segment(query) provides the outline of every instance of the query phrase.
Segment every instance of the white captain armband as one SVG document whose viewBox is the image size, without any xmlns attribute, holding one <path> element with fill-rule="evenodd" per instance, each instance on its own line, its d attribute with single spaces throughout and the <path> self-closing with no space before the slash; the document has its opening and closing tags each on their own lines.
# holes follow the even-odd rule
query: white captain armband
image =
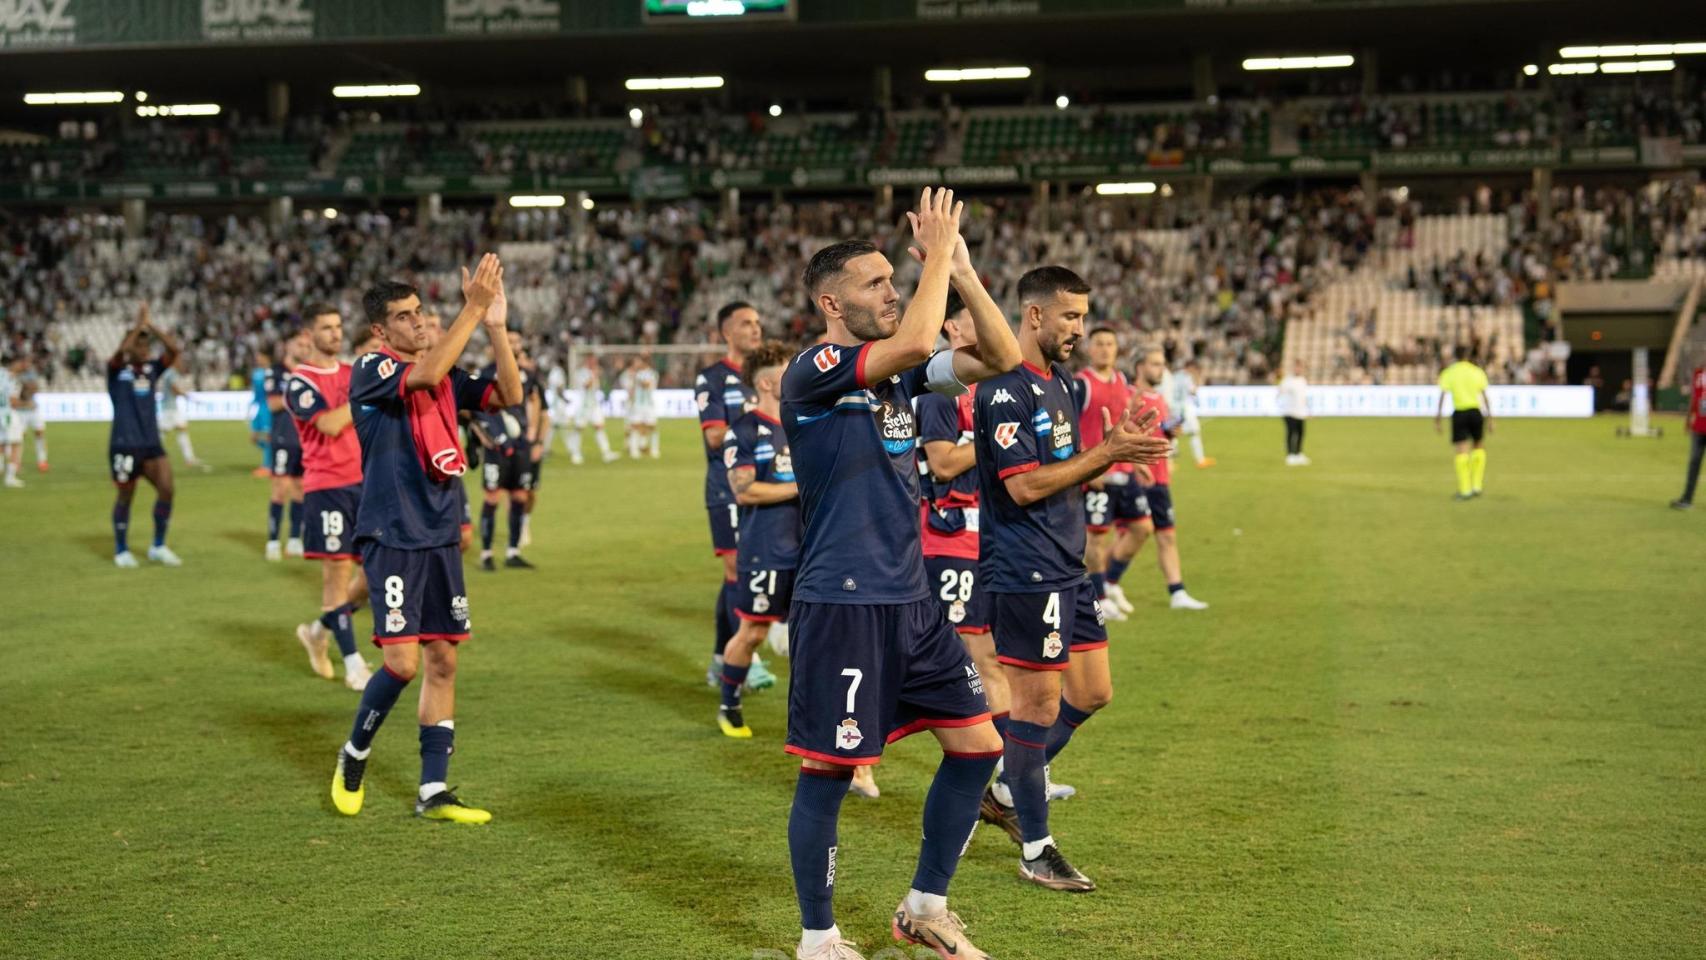
<svg viewBox="0 0 1706 960">
<path fill-rule="evenodd" d="M 956 397 L 967 392 L 968 388 L 959 380 L 954 371 L 954 350 L 950 349 L 937 352 L 926 364 L 926 386 L 931 392 L 950 397 Z"/>
</svg>

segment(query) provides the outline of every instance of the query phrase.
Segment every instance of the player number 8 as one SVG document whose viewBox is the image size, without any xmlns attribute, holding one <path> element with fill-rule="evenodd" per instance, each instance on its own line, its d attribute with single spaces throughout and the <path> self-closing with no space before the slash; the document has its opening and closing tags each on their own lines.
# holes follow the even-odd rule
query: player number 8
<svg viewBox="0 0 1706 960">
<path fill-rule="evenodd" d="M 404 581 L 400 576 L 394 575 L 386 578 L 384 582 L 385 600 L 388 607 L 392 609 L 400 609 L 404 602 Z"/>
</svg>

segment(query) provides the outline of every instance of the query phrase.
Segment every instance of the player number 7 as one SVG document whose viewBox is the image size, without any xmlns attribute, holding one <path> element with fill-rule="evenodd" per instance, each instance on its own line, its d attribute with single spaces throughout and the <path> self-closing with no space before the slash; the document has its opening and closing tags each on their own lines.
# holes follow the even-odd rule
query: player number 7
<svg viewBox="0 0 1706 960">
<path fill-rule="evenodd" d="M 862 670 L 855 668 L 848 668 L 841 671 L 841 676 L 852 678 L 846 697 L 846 712 L 850 714 L 855 713 L 855 699 L 857 691 L 862 681 Z"/>
</svg>

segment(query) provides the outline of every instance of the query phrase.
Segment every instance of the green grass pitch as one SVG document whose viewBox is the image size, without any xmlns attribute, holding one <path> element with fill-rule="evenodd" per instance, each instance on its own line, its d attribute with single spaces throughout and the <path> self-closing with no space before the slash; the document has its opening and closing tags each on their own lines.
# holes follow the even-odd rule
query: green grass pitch
<svg viewBox="0 0 1706 960">
<path fill-rule="evenodd" d="M 1276 421 L 1208 421 L 1213 470 L 1182 469 L 1175 485 L 1187 581 L 1210 612 L 1172 613 L 1149 553 L 1126 578 L 1140 615 L 1112 628 L 1116 700 L 1079 734 L 1054 771 L 1081 794 L 1054 809 L 1055 834 L 1102 890 L 1077 898 L 1023 885 L 1010 842 L 983 828 L 961 866 L 951 899 L 979 944 L 1001 958 L 1678 958 L 1706 952 L 1705 516 L 1671 513 L 1686 453 L 1679 422 L 1659 441 L 1613 439 L 1612 420 L 1501 423 L 1491 439 L 1487 497 L 1454 504 L 1449 446 L 1422 421 L 1314 421 L 1309 468 L 1286 469 Z M 468 572 L 475 637 L 463 650 L 453 784 L 496 816 L 484 829 L 425 823 L 409 816 L 418 762 L 412 688 L 377 739 L 365 812 L 350 820 L 331 811 L 326 785 L 357 696 L 310 675 L 291 629 L 317 610 L 318 569 L 304 561 L 262 562 L 266 493 L 239 424 L 196 424 L 196 443 L 218 472 L 180 475 L 171 540 L 185 567 L 112 568 L 104 425 L 53 425 L 53 472 L 0 494 L 0 825 L 0 958 L 748 958 L 790 956 L 797 931 L 784 832 L 796 765 L 782 753 L 783 690 L 748 697 L 754 741 L 723 739 L 703 677 L 717 576 L 700 499 L 703 464 L 691 423 L 667 424 L 664 461 L 570 467 L 560 452 L 547 466 L 531 555 L 539 571 Z M 837 919 L 872 954 L 889 945 L 887 916 L 910 880 L 935 744 L 924 735 L 893 747 L 878 772 L 881 800 L 847 799 L 842 819 Z M 147 545 L 152 494 L 144 487 L 135 508 L 133 545 Z"/>
</svg>

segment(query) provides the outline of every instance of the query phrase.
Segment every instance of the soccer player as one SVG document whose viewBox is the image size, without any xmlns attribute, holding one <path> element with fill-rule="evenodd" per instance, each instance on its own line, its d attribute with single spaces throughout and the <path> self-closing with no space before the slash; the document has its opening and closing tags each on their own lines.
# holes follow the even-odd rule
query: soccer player
<svg viewBox="0 0 1706 960">
<path fill-rule="evenodd" d="M 1135 463 L 1117 463 L 1088 483 L 1084 498 L 1087 533 L 1085 564 L 1097 597 L 1105 601 L 1100 605 L 1106 619 L 1125 621 L 1134 609 L 1119 587 L 1117 574 L 1110 583 L 1107 576 L 1116 539 L 1133 523 L 1144 515 L 1135 477 Z M 1089 364 L 1077 374 L 1084 387 L 1084 401 L 1078 424 L 1081 445 L 1088 449 L 1102 442 L 1104 424 L 1115 422 L 1130 404 L 1133 391 L 1129 380 L 1118 368 L 1119 346 L 1116 334 L 1110 328 L 1102 327 L 1092 330 L 1086 338 Z"/>
<path fill-rule="evenodd" d="M 491 813 L 463 804 L 445 784 L 456 731 L 453 718 L 458 645 L 470 635 L 469 609 L 457 545 L 460 501 L 455 493 L 467 468 L 457 434 L 456 411 L 506 407 L 521 402 L 524 390 L 505 330 L 507 310 L 501 265 L 494 254 L 486 254 L 471 277 L 463 268 L 464 306 L 452 325 L 429 350 L 417 290 L 406 284 L 384 281 L 364 293 L 363 310 L 384 347 L 359 359 L 351 375 L 350 400 L 362 452 L 363 486 L 354 535 L 374 605 L 375 643 L 381 647 L 385 663 L 365 687 L 348 742 L 341 747 L 331 787 L 333 804 L 342 815 L 359 814 L 364 798 L 363 776 L 377 730 L 424 660 L 427 668 L 418 710 L 422 767 L 415 814 L 426 818 L 471 824 L 488 823 Z M 493 382 L 466 374 L 455 366 L 475 328 L 483 325 L 492 344 L 498 376 Z"/>
<path fill-rule="evenodd" d="M 461 520 L 459 528 L 459 554 L 466 554 L 473 546 L 473 518 L 465 486 L 456 482 L 453 491 L 459 505 L 458 510 Z M 435 304 L 423 304 L 420 311 L 422 332 L 421 347 L 422 351 L 430 351 L 436 347 L 443 334 L 442 319 Z M 366 330 L 359 332 L 353 355 L 359 357 L 383 348 L 383 342 L 376 337 L 370 325 Z M 365 579 L 362 586 L 365 591 Z"/>
<path fill-rule="evenodd" d="M 745 357 L 743 380 L 758 399 L 752 411 L 736 419 L 725 433 L 723 459 L 729 483 L 741 512 L 737 566 L 739 595 L 735 612 L 741 624 L 726 646 L 721 674 L 722 699 L 717 722 L 725 736 L 750 739 L 752 732 L 743 721 L 741 696 L 755 651 L 773 625 L 787 621 L 801 536 L 800 506 L 790 450 L 780 422 L 780 383 L 791 354 L 780 342 L 766 341 Z"/>
<path fill-rule="evenodd" d="M 174 485 L 170 464 L 160 443 L 154 388 L 162 371 L 174 364 L 181 351 L 175 338 L 150 324 L 148 305 L 144 304 L 108 363 L 107 388 L 114 412 L 109 439 L 108 461 L 117 493 L 112 515 L 115 543 L 115 565 L 125 569 L 139 566 L 128 546 L 129 519 L 138 475 L 145 477 L 156 490 L 153 543 L 147 552 L 148 559 L 171 567 L 181 566 L 181 559 L 165 544 L 173 505 Z M 164 349 L 159 358 L 150 358 L 149 343 L 151 338 L 159 341 Z"/>
<path fill-rule="evenodd" d="M 1491 407 L 1487 399 L 1488 380 L 1484 371 L 1468 359 L 1460 359 L 1445 368 L 1438 379 L 1441 394 L 1433 422 L 1436 433 L 1440 432 L 1442 414 L 1447 402 L 1452 406 L 1451 437 L 1454 448 L 1454 466 L 1457 480 L 1456 501 L 1467 501 L 1482 494 L 1486 465 L 1486 453 L 1483 446 L 1485 433 L 1492 431 Z"/>
<path fill-rule="evenodd" d="M 18 408 L 21 395 L 21 373 L 29 361 L 22 355 L 5 358 L 0 364 L 0 462 L 4 463 L 5 487 L 20 488 L 26 485 L 18 475 L 19 462 L 23 435 L 21 412 Z"/>
<path fill-rule="evenodd" d="M 17 375 L 19 395 L 15 409 L 17 413 L 14 429 L 17 433 L 16 448 L 13 452 L 14 458 L 21 461 L 23 432 L 33 432 L 37 471 L 43 473 L 49 472 L 49 466 L 45 433 L 45 415 L 35 396 L 40 392 L 42 382 L 34 361 L 26 355 L 22 358 L 23 364 Z"/>
<path fill-rule="evenodd" d="M 1171 388 L 1167 397 L 1170 408 L 1179 416 L 1178 434 L 1188 437 L 1195 464 L 1200 468 L 1209 468 L 1216 464 L 1215 459 L 1205 454 L 1196 395 L 1200 380 L 1200 367 L 1194 358 L 1185 362 L 1171 377 Z"/>
<path fill-rule="evenodd" d="M 598 355 L 588 350 L 581 366 L 577 367 L 570 376 L 570 389 L 578 395 L 579 402 L 574 414 L 572 423 L 565 433 L 565 443 L 574 465 L 583 464 L 581 431 L 591 425 L 603 462 L 608 463 L 620 458 L 611 448 L 604 428 L 605 419 L 601 403 L 601 372 Z"/>
<path fill-rule="evenodd" d="M 212 467 L 198 460 L 195 456 L 189 433 L 189 420 L 180 402 L 189 397 L 189 391 L 185 389 L 181 377 L 187 370 L 188 356 L 182 355 L 176 364 L 164 370 L 156 387 L 159 423 L 162 434 L 169 432 L 175 433 L 178 446 L 187 466 L 211 473 Z"/>
<path fill-rule="evenodd" d="M 523 405 L 529 411 L 530 423 L 535 425 L 529 435 L 531 439 L 528 449 L 529 481 L 518 546 L 523 549 L 531 545 L 531 516 L 537 505 L 543 460 L 552 440 L 552 422 L 549 414 L 544 382 L 540 377 L 537 361 L 525 351 L 520 333 L 512 335 L 512 352 L 516 352 L 518 367 L 522 373 L 526 398 Z"/>
<path fill-rule="evenodd" d="M 627 438 L 630 457 L 637 459 L 648 454 L 654 459 L 661 457 L 657 428 L 657 396 L 658 376 L 648 353 L 634 359 L 626 373 L 628 394 Z"/>
<path fill-rule="evenodd" d="M 1312 462 L 1302 451 L 1308 411 L 1307 403 L 1308 383 L 1305 374 L 1305 366 L 1302 361 L 1295 361 L 1290 374 L 1282 378 L 1278 386 L 1278 407 L 1285 424 L 1287 456 L 1285 460 L 1286 466 L 1307 466 Z"/>
<path fill-rule="evenodd" d="M 735 612 L 738 601 L 737 556 L 739 513 L 723 462 L 723 447 L 729 424 L 749 411 L 757 400 L 742 374 L 745 357 L 763 341 L 763 330 L 758 311 L 749 304 L 737 301 L 723 305 L 716 314 L 719 332 L 728 350 L 725 356 L 698 373 L 695 382 L 695 395 L 707 460 L 704 492 L 714 553 L 723 561 L 723 580 L 715 610 L 715 640 L 711 662 L 706 673 L 706 684 L 720 690 L 725 648 L 739 625 Z M 776 679 L 756 656 L 745 680 L 750 689 L 762 689 L 774 685 Z"/>
<path fill-rule="evenodd" d="M 1692 376 L 1688 423 L 1691 436 L 1691 450 L 1687 470 L 1683 495 L 1671 503 L 1672 509 L 1683 510 L 1691 509 L 1703 459 L 1706 455 L 1706 366 L 1696 366 Z"/>
<path fill-rule="evenodd" d="M 1105 422 L 1102 442 L 1085 449 L 1077 433 L 1080 399 L 1063 364 L 1082 335 L 1090 285 L 1065 267 L 1045 266 L 1026 272 L 1017 284 L 1021 311 L 1018 338 L 1024 366 L 983 383 L 975 398 L 976 455 L 980 489 L 980 567 L 989 590 L 996 650 L 1010 686 L 1011 710 L 1005 738 L 1004 775 L 1012 805 L 1003 802 L 994 786 L 983 792 L 983 819 L 999 825 L 1021 844 L 1020 877 L 1049 889 L 1077 892 L 1095 890 L 1095 884 L 1067 861 L 1049 831 L 1047 768 L 1080 726 L 1112 698 L 1105 627 L 1084 563 L 1085 530 L 1082 486 L 1120 462 L 1155 463 L 1167 457 L 1171 443 L 1151 435 L 1155 413 L 1135 420 L 1129 408 Z"/>
<path fill-rule="evenodd" d="M 343 343 L 342 319 L 337 309 L 329 304 L 313 304 L 303 313 L 303 328 L 307 334 L 307 348 L 284 384 L 286 407 L 300 434 L 304 470 L 305 558 L 322 566 L 321 616 L 298 626 L 296 635 L 307 651 L 313 671 L 324 679 L 333 679 L 335 671 L 327 652 L 327 632 L 335 639 L 345 668 L 345 686 L 360 692 L 370 678 L 370 668 L 356 650 L 353 628 L 354 608 L 367 596 L 366 583 L 354 566 L 358 558 L 353 541 L 362 482 L 361 453 L 349 403 L 350 365 L 337 359 Z"/>
<path fill-rule="evenodd" d="M 301 538 L 303 509 L 303 480 L 302 447 L 296 425 L 285 406 L 284 382 L 296 365 L 304 348 L 304 337 L 294 334 L 280 345 L 279 362 L 269 369 L 263 388 L 268 415 L 272 475 L 268 519 L 268 538 L 265 549 L 265 558 L 277 562 L 285 552 L 294 557 L 302 557 L 304 550 Z M 289 505 L 288 542 L 281 554 L 279 539 L 286 501 Z"/>
<path fill-rule="evenodd" d="M 273 474 L 269 440 L 271 432 L 271 411 L 268 403 L 265 386 L 273 366 L 272 356 L 263 348 L 255 350 L 250 377 L 252 394 L 251 440 L 261 452 L 261 465 L 252 472 L 255 477 L 271 478 Z"/>
<path fill-rule="evenodd" d="M 472 428 L 482 448 L 482 477 L 484 500 L 480 518 L 480 569 L 490 572 L 496 569 L 492 550 L 499 502 L 508 497 L 508 539 L 504 567 L 533 570 L 533 565 L 520 555 L 521 540 L 536 467 L 531 458 L 537 443 L 542 411 L 530 386 L 531 379 L 525 370 L 520 370 L 522 338 L 518 331 L 509 331 L 506 337 L 511 355 L 517 358 L 524 394 L 522 402 L 498 410 L 474 413 Z M 481 371 L 481 377 L 489 382 L 497 377 L 496 360 Z"/>
<path fill-rule="evenodd" d="M 915 294 L 902 317 L 891 265 L 872 243 L 846 240 L 817 251 L 805 269 L 804 289 L 827 325 L 825 340 L 796 355 L 782 378 L 782 421 L 793 456 L 805 524 L 790 620 L 791 674 L 787 751 L 803 758 L 789 821 L 790 854 L 803 928 L 796 960 L 851 960 L 860 956 L 835 925 L 832 908 L 839 810 L 853 776 L 850 767 L 877 763 L 886 743 L 923 729 L 931 729 L 945 752 L 924 805 L 924 837 L 912 887 L 891 915 L 894 936 L 961 959 L 988 957 L 968 941 L 962 921 L 947 909 L 947 888 L 977 820 L 978 799 L 1000 755 L 1000 739 L 990 720 L 980 676 L 926 583 L 918 516 L 920 494 L 912 398 L 928 390 L 956 395 L 971 383 L 1015 367 L 1021 358 L 1006 321 L 979 281 L 958 231 L 960 211 L 951 191 L 924 189 L 918 211 L 908 213 L 923 269 Z M 971 307 L 979 346 L 935 353 L 950 283 Z"/>
<path fill-rule="evenodd" d="M 1151 465 L 1137 467 L 1139 516 L 1122 533 L 1114 548 L 1114 554 L 1108 570 L 1109 585 L 1122 600 L 1124 596 L 1119 580 L 1153 531 L 1157 547 L 1157 561 L 1168 588 L 1170 608 L 1178 610 L 1205 610 L 1209 605 L 1189 595 L 1183 582 L 1170 482 L 1171 460 L 1164 459 Z M 1137 394 L 1135 412 L 1139 416 L 1154 410 L 1157 420 L 1155 436 L 1172 441 L 1172 429 L 1177 424 L 1160 389 L 1167 372 L 1164 350 L 1153 347 L 1145 352 L 1136 371 L 1145 388 Z"/>
</svg>

